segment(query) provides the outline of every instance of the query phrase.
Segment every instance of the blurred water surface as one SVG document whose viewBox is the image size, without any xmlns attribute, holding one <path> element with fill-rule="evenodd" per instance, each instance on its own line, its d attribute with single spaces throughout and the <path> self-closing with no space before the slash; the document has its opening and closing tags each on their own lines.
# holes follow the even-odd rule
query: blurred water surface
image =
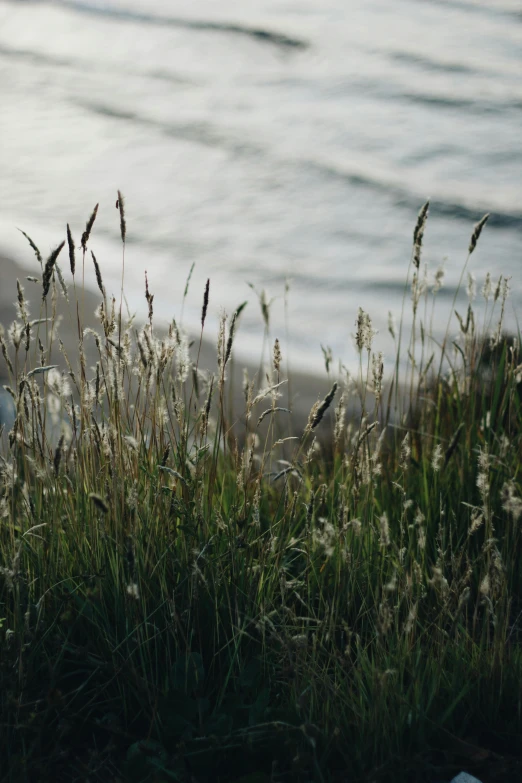
<svg viewBox="0 0 522 783">
<path fill-rule="evenodd" d="M 519 272 L 522 253 L 522 4 L 503 0 L 250 0 L 241 3 L 228 0 L 112 0 L 105 2 L 29 2 L 0 0 L 0 246 L 28 263 L 35 262 L 16 227 L 25 229 L 45 252 L 61 240 L 68 221 L 78 242 L 91 209 L 99 200 L 100 210 L 91 243 L 101 265 L 108 290 L 118 291 L 121 266 L 118 216 L 114 208 L 117 187 L 126 194 L 128 222 L 125 286 L 132 307 L 141 306 L 146 268 L 158 316 L 178 316 L 188 269 L 197 262 L 183 316 L 187 325 L 197 326 L 206 277 L 211 277 L 211 330 L 215 328 L 221 304 L 230 313 L 243 299 L 249 299 L 238 341 L 238 350 L 258 356 L 261 315 L 249 282 L 273 298 L 273 336 L 279 336 L 295 365 L 317 369 L 322 365 L 320 343 L 331 345 L 336 355 L 352 366 L 355 355 L 351 339 L 358 305 L 369 311 L 382 334 L 381 342 L 391 362 L 392 346 L 384 338 L 389 309 L 399 318 L 414 222 L 420 205 L 430 196 L 432 204 L 423 253 L 431 276 L 446 257 L 446 282 L 434 331 L 441 334 L 464 259 L 472 226 L 487 211 L 493 213 L 470 265 L 480 288 L 485 272 L 512 274 L 511 326 L 522 297 Z M 283 300 L 288 278 L 289 346 L 286 341 Z M 85 278 L 94 283 L 91 265 Z"/>
</svg>

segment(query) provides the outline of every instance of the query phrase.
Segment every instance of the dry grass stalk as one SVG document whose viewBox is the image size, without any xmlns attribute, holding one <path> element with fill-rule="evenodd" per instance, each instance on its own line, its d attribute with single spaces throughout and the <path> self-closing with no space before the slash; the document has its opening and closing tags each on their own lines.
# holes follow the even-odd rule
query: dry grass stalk
<svg viewBox="0 0 522 783">
<path fill-rule="evenodd" d="M 333 386 L 324 399 L 319 405 L 316 410 L 311 421 L 310 428 L 311 430 L 315 429 L 322 420 L 326 412 L 330 406 L 333 400 L 338 386 L 337 382 L 334 382 Z"/>
<path fill-rule="evenodd" d="M 122 242 L 125 245 L 126 237 L 126 227 L 125 210 L 125 206 L 124 197 L 119 189 L 117 192 L 118 197 L 116 203 L 116 207 L 119 211 L 120 217 L 120 231 Z"/>
<path fill-rule="evenodd" d="M 207 312 L 209 301 L 209 291 L 210 281 L 211 280 L 207 279 L 204 295 L 201 318 L 201 326 L 203 330 Z"/>
<path fill-rule="evenodd" d="M 43 268 L 43 259 L 39 249 L 33 241 L 23 229 L 19 229 L 21 233 L 22 233 L 29 243 L 31 247 L 35 253 L 36 257 L 42 268 Z"/>
<path fill-rule="evenodd" d="M 273 363 L 274 369 L 278 374 L 280 371 L 281 364 L 282 360 L 282 357 L 279 340 L 276 338 L 274 345 L 273 354 Z"/>
<path fill-rule="evenodd" d="M 60 265 L 56 262 L 55 267 L 63 297 L 67 302 L 69 301 L 68 292 L 67 286 L 64 278 L 62 272 Z"/>
<path fill-rule="evenodd" d="M 91 232 L 98 212 L 99 204 L 96 204 L 92 213 L 86 224 L 86 228 L 82 235 L 81 242 L 81 246 L 85 254 L 87 247 L 87 243 L 90 237 Z"/>
<path fill-rule="evenodd" d="M 95 270 L 96 279 L 98 287 L 105 299 L 105 290 L 103 284 L 100 267 L 95 256 L 91 250 L 91 254 Z"/>
<path fill-rule="evenodd" d="M 485 225 L 490 215 L 487 212 L 481 219 L 474 227 L 469 246 L 468 250 L 469 254 L 473 253 L 474 249 L 475 249 L 483 228 Z"/>
<path fill-rule="evenodd" d="M 145 270 L 145 297 L 147 302 L 148 308 L 148 318 L 152 328 L 153 310 L 153 305 L 154 295 L 151 294 L 149 290 L 148 279 L 147 273 Z"/>
<path fill-rule="evenodd" d="M 413 236 L 413 247 L 414 249 L 413 262 L 416 268 L 419 269 L 421 257 L 421 252 L 425 227 L 429 210 L 429 199 L 421 209 L 418 216 Z"/>
<path fill-rule="evenodd" d="M 74 277 L 76 264 L 75 257 L 75 248 L 73 239 L 69 224 L 67 224 L 67 238 L 69 254 L 70 267 L 72 276 Z"/>
<path fill-rule="evenodd" d="M 228 343 L 222 318 L 219 345 L 219 402 L 210 421 L 214 376 L 205 379 L 207 396 L 200 407 L 198 370 L 192 369 L 192 391 L 185 385 L 189 364 L 187 340 L 174 324 L 161 342 L 152 328 L 152 299 L 145 281 L 150 323 L 137 333 L 128 324 L 117 346 L 115 302 L 98 310 L 106 339 L 83 327 L 80 335 L 93 335 L 98 353 L 95 368 L 79 346 L 83 371 L 77 380 L 69 360 L 66 364 L 79 392 L 71 398 L 65 374 L 56 371 L 52 330 L 31 331 L 41 320 L 29 321 L 23 289 L 18 285 L 19 318 L 7 332 L 12 359 L 6 398 L 16 417 L 9 437 L 11 450 L 0 457 L 0 622 L 0 657 L 7 660 L 4 681 L 0 666 L 0 701 L 11 729 L 22 725 L 26 680 L 12 686 L 10 672 L 44 682 L 49 660 L 53 660 L 53 676 L 69 685 L 70 661 L 88 645 L 102 697 L 93 702 L 93 689 L 75 691 L 75 715 L 105 714 L 108 702 L 120 705 L 122 715 L 133 715 L 137 693 L 147 715 L 158 715 L 158 733 L 165 715 L 157 695 L 178 660 L 187 664 L 200 642 L 212 666 L 200 687 L 227 696 L 228 681 L 239 682 L 243 664 L 258 655 L 269 686 L 289 662 L 293 682 L 286 691 L 292 698 L 305 682 L 312 699 L 298 698 L 310 733 L 315 722 L 330 737 L 355 737 L 373 766 L 378 741 L 384 757 L 396 752 L 397 733 L 418 742 L 413 715 L 422 696 L 440 692 L 443 705 L 454 700 L 468 674 L 480 684 L 481 705 L 468 690 L 458 708 L 503 710 L 506 704 L 517 721 L 517 704 L 509 694 L 520 680 L 522 661 L 515 653 L 520 633 L 510 602 L 521 592 L 518 571 L 522 499 L 517 458 L 520 452 L 518 346 L 501 346 L 502 366 L 478 396 L 472 393 L 478 351 L 473 312 L 463 319 L 449 378 L 442 374 L 404 405 L 419 405 L 418 423 L 400 415 L 378 434 L 365 409 L 362 389 L 382 392 L 383 355 L 370 352 L 373 332 L 369 316 L 359 311 L 356 357 L 360 364 L 361 417 L 344 427 L 346 397 L 356 389 L 348 374 L 332 427 L 336 448 L 308 436 L 333 405 L 337 384 L 313 407 L 304 437 L 275 439 L 270 425 L 266 439 L 258 438 L 249 420 L 253 406 L 270 395 L 272 403 L 256 420 L 287 410 L 276 406 L 282 362 L 279 341 L 275 340 L 268 387 L 254 394 L 254 381 L 245 380 L 244 448 L 233 440 L 222 385 L 240 310 L 233 316 Z M 40 368 L 19 352 L 32 334 L 41 346 Z M 32 650 L 37 604 L 47 627 Z M 114 650 L 128 663 L 124 679 L 114 679 Z M 429 346 L 416 368 L 416 379 L 426 376 L 431 360 Z M 419 254 L 426 215 L 421 212 L 414 238 Z M 206 717 L 196 716 L 197 743 L 205 739 Z M 63 605 L 64 596 L 74 612 L 74 634 Z M 208 304 L 208 279 L 201 314 L 202 331 Z M 47 716 L 42 705 L 30 727 Z M 507 279 L 495 299 L 508 297 Z M 420 323 L 422 347 L 431 337 Z M 329 349 L 324 352 L 328 373 L 333 360 Z M 0 332 L 2 352 L 9 363 L 7 347 Z M 365 379 L 361 352 L 368 351 Z M 480 450 L 479 465 L 468 456 Z M 348 662 L 350 678 L 340 676 Z M 466 451 L 456 444 L 465 435 Z M 67 648 L 66 660 L 55 652 Z"/>
<path fill-rule="evenodd" d="M 45 300 L 49 291 L 53 270 L 57 259 L 66 241 L 63 241 L 50 255 L 46 262 L 43 274 L 42 281 L 43 292 L 42 293 L 42 299 Z"/>
</svg>

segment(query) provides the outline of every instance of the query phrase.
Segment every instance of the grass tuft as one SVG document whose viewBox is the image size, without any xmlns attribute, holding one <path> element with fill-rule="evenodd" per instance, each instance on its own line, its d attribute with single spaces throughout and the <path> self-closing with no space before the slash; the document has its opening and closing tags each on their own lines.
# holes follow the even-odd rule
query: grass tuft
<svg viewBox="0 0 522 783">
<path fill-rule="evenodd" d="M 270 336 L 270 305 L 264 292 L 259 295 L 264 342 L 275 347 L 253 380 L 245 373 L 243 410 L 233 409 L 233 343 L 244 303 L 232 315 L 227 338 L 225 313 L 220 319 L 216 374 L 198 365 L 211 285 L 205 282 L 200 338 L 191 354 L 188 337 L 174 319 L 167 331 L 153 324 L 153 298 L 146 279 L 147 320 L 141 329 L 123 315 L 114 298 L 105 294 L 100 267 L 92 254 L 101 300 L 98 330 L 83 327 L 78 301 L 68 301 L 69 319 L 63 326 L 79 333 L 79 357 L 64 356 L 66 371 L 61 366 L 55 263 L 64 242 L 50 255 L 43 271 L 43 300 L 52 291 L 52 308 L 30 322 L 23 287 L 17 287 L 18 318 L 0 338 L 5 387 L 14 411 L 14 424 L 2 437 L 0 462 L 0 764 L 2 780 L 222 780 L 377 781 L 448 779 L 461 767 L 485 777 L 499 759 L 516 780 L 522 723 L 521 394 L 520 337 L 506 336 L 502 327 L 509 280 L 483 281 L 484 317 L 473 310 L 474 281 L 469 281 L 469 311 L 450 320 L 457 337 L 437 346 L 431 327 L 442 271 L 431 289 L 419 267 L 428 202 L 417 218 L 412 251 L 412 328 L 405 360 L 400 355 L 405 329 L 390 323 L 398 354 L 389 376 L 368 313 L 358 310 L 355 343 L 360 368 L 353 377 L 341 366 L 336 377 L 331 349 L 323 349 L 331 391 L 313 406 L 307 423 L 294 417 L 279 341 Z M 487 215 L 474 226 L 464 269 L 486 223 Z M 121 239 L 127 238 L 123 197 L 117 192 Z M 95 208 L 81 237 L 84 254 L 99 207 Z M 74 245 L 67 225 L 71 270 L 74 276 Z"/>
</svg>

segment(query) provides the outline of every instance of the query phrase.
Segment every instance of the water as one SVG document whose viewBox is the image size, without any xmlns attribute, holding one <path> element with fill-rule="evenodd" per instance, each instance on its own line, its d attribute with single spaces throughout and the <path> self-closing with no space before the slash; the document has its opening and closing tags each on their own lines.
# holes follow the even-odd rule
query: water
<svg viewBox="0 0 522 783">
<path fill-rule="evenodd" d="M 399 317 L 416 213 L 428 196 L 433 201 L 423 251 L 431 272 L 446 258 L 447 277 L 434 330 L 441 334 L 474 223 L 487 211 L 493 213 L 470 264 L 480 286 L 486 271 L 512 275 L 511 326 L 522 297 L 519 271 L 522 258 L 522 10 L 519 0 L 277 0 L 200 0 L 192 5 L 178 0 L 112 0 L 108 3 L 0 1 L 0 201 L 0 246 L 29 263 L 35 263 L 16 227 L 24 228 L 46 252 L 62 239 L 68 221 L 77 240 L 96 201 L 101 205 L 91 244 L 101 264 L 107 289 L 118 292 L 121 270 L 118 215 L 114 208 L 117 187 L 126 194 L 128 223 L 125 286 L 132 306 L 145 310 L 143 279 L 147 268 L 157 316 L 179 316 L 186 276 L 193 261 L 196 265 L 184 311 L 185 324 L 197 328 L 206 277 L 211 277 L 210 332 L 215 331 L 221 305 L 229 312 L 248 298 L 238 340 L 239 353 L 259 357 L 262 316 L 248 281 L 272 296 L 272 337 L 279 336 L 294 365 L 317 370 L 322 366 L 321 342 L 351 367 L 356 359 L 351 336 L 359 305 L 370 312 L 381 333 L 377 340 L 391 362 L 393 349 L 385 334 L 388 310 Z M 289 345 L 286 340 L 283 299 L 288 279 Z M 85 276 L 95 284 L 90 265 Z"/>
</svg>

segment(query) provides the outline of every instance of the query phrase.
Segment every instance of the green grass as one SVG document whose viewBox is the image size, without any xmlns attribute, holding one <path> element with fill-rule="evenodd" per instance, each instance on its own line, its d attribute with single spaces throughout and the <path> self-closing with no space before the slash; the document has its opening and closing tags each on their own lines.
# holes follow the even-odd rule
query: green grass
<svg viewBox="0 0 522 783">
<path fill-rule="evenodd" d="M 228 371 L 239 316 L 222 321 L 215 378 L 197 368 L 198 343 L 189 362 L 185 338 L 174 321 L 168 334 L 154 330 L 151 293 L 148 325 L 138 330 L 119 303 L 107 299 L 100 272 L 98 283 L 103 296 L 99 334 L 84 336 L 97 346 L 96 368 L 87 367 L 81 343 L 67 375 L 49 367 L 58 353 L 58 338 L 51 326 L 60 289 L 54 253 L 42 268 L 45 296 L 40 314 L 51 322 L 31 324 L 20 290 L 18 324 L 1 341 L 17 415 L 0 463 L 0 777 L 12 781 L 284 781 L 407 781 L 449 778 L 461 769 L 481 770 L 499 755 L 514 756 L 522 727 L 522 613 L 519 343 L 501 331 L 507 284 L 490 293 L 484 323 L 476 322 L 471 299 L 467 315 L 447 326 L 461 330 L 458 339 L 436 346 L 430 332 L 437 292 L 424 284 L 421 248 L 427 208 L 419 214 L 404 298 L 413 297 L 414 327 L 407 342 L 402 324 L 396 336 L 397 362 L 380 395 L 381 369 L 368 316 L 360 310 L 357 322 L 358 377 L 340 376 L 325 403 L 312 409 L 309 422 L 290 438 L 281 366 L 271 367 L 270 387 L 261 376 L 246 390 L 244 410 L 230 413 Z M 82 336 L 81 286 L 70 316 Z M 361 415 L 344 425 L 344 408 L 356 397 Z M 82 239 L 84 262 L 95 213 Z M 269 307 L 264 296 L 265 337 L 269 338 Z M 479 238 L 481 226 L 473 232 L 468 259 Z"/>
</svg>

